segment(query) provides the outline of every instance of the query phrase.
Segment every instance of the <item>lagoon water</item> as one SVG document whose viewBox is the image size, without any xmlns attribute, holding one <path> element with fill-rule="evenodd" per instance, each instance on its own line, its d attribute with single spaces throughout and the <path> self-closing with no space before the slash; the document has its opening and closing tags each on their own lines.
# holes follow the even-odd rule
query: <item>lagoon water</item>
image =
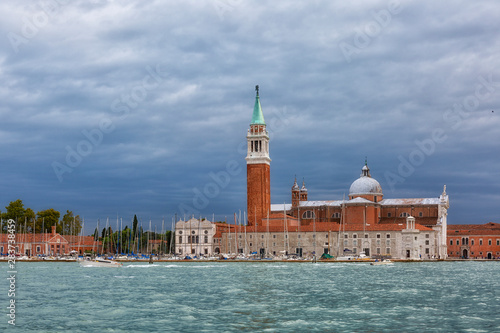
<svg viewBox="0 0 500 333">
<path fill-rule="evenodd" d="M 16 263 L 16 327 L 7 324 L 8 281 L 4 278 L 0 284 L 3 315 L 0 331 L 69 332 L 233 332 L 237 331 L 306 332 L 500 332 L 500 262 L 434 262 L 396 263 L 386 266 L 371 266 L 365 263 L 290 263 L 260 262 L 236 263 L 230 262 L 126 263 L 121 268 L 80 267 L 78 263 L 41 262 L 36 263 Z M 7 262 L 0 263 L 3 276 L 7 277 Z"/>
</svg>

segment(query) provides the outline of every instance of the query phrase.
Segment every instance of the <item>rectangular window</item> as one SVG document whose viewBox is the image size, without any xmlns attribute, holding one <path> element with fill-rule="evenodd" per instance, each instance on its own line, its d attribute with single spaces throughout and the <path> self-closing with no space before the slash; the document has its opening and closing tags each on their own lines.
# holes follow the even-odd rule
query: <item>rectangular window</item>
<svg viewBox="0 0 500 333">
<path fill-rule="evenodd" d="M 379 248 L 376 249 L 377 254 L 379 254 L 380 256 L 381 250 L 380 248 Z"/>
<path fill-rule="evenodd" d="M 298 239 L 302 238 L 301 237 L 300 233 L 298 236 L 297 234 Z"/>
<path fill-rule="evenodd" d="M 426 254 L 429 254 L 430 252 L 429 248 L 426 248 L 425 251 Z"/>
<path fill-rule="evenodd" d="M 425 238 L 430 238 L 430 235 L 429 234 L 425 234 Z"/>
<path fill-rule="evenodd" d="M 346 239 L 344 242 L 344 247 L 347 247 L 348 246 L 348 242 Z"/>
<path fill-rule="evenodd" d="M 353 246 L 357 246 L 357 240 L 353 240 Z"/>
<path fill-rule="evenodd" d="M 353 248 L 353 253 L 356 254 L 357 252 L 357 248 Z"/>
<path fill-rule="evenodd" d="M 365 234 L 364 237 L 365 238 L 367 239 L 368 238 L 368 234 Z"/>
<path fill-rule="evenodd" d="M 458 239 L 456 241 L 456 245 L 460 245 L 460 243 Z"/>
<path fill-rule="evenodd" d="M 425 243 L 425 245 L 429 245 L 429 240 L 426 240 Z"/>
<path fill-rule="evenodd" d="M 471 239 L 471 244 L 473 247 L 474 243 L 474 239 Z"/>
<path fill-rule="evenodd" d="M 419 217 L 423 217 L 423 212 L 419 212 Z"/>
<path fill-rule="evenodd" d="M 499 246 L 500 245 L 500 241 L 498 238 L 496 241 L 496 245 Z"/>
<path fill-rule="evenodd" d="M 390 238 L 391 237 L 389 233 L 388 235 L 387 233 L 386 238 Z"/>
<path fill-rule="evenodd" d="M 381 238 L 380 234 L 378 234 L 377 233 L 376 238 Z"/>
<path fill-rule="evenodd" d="M 355 240 L 357 238 L 357 234 L 353 234 L 352 238 L 353 237 Z"/>
<path fill-rule="evenodd" d="M 344 238 L 348 238 L 348 235 L 346 234 L 345 233 Z"/>
<path fill-rule="evenodd" d="M 386 254 L 388 254 L 388 256 L 391 252 L 390 248 L 386 248 Z"/>
<path fill-rule="evenodd" d="M 479 241 L 479 245 L 483 245 L 483 241 L 481 238 Z M 458 245 L 458 244 L 457 243 L 457 245 Z M 481 252 L 481 254 L 482 254 L 482 253 Z"/>
<path fill-rule="evenodd" d="M 386 240 L 386 246 L 390 246 L 390 240 Z"/>
<path fill-rule="evenodd" d="M 391 217 L 391 213 L 389 213 L 391 212 L 387 213 L 387 217 Z"/>
<path fill-rule="evenodd" d="M 274 240 L 276 237 L 276 235 L 273 235 Z"/>
</svg>

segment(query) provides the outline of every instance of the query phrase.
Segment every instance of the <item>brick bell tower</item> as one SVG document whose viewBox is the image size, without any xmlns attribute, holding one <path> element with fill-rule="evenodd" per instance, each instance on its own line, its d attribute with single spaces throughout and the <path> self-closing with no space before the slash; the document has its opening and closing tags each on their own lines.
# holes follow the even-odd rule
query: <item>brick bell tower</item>
<svg viewBox="0 0 500 333">
<path fill-rule="evenodd" d="M 267 217 L 268 212 L 270 212 L 270 164 L 271 160 L 269 154 L 269 138 L 260 103 L 259 94 L 259 87 L 257 84 L 256 89 L 256 96 L 252 119 L 247 135 L 247 154 L 246 158 L 247 164 L 247 203 L 248 225 L 260 225 L 262 218 Z"/>
</svg>

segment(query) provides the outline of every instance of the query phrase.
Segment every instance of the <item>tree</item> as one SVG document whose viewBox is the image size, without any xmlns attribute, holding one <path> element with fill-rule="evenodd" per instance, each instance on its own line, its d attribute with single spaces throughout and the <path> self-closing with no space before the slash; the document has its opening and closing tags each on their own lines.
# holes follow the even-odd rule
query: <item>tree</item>
<svg viewBox="0 0 500 333">
<path fill-rule="evenodd" d="M 30 208 L 27 208 L 25 211 L 25 218 L 28 223 L 28 230 L 29 232 L 33 232 L 33 221 L 36 221 L 36 215 L 34 211 Z M 35 233 L 41 231 L 35 226 Z"/>
<path fill-rule="evenodd" d="M 51 228 L 52 226 L 56 226 L 56 232 L 61 233 L 62 231 L 62 227 L 58 224 L 60 216 L 60 212 L 57 211 L 52 208 L 46 210 L 37 212 L 37 230 L 39 225 L 41 231 L 42 226 L 43 224 L 45 230 L 43 231 L 47 231 L 51 232 Z"/>
<path fill-rule="evenodd" d="M 16 232 L 20 232 L 20 222 L 24 222 L 25 214 L 26 210 L 24 208 L 24 204 L 23 204 L 21 199 L 18 199 L 15 201 L 10 202 L 8 206 L 4 207 L 6 208 L 6 212 L 1 215 L 2 219 L 6 220 L 11 219 L 17 222 L 16 225 Z"/>
<path fill-rule="evenodd" d="M 69 235 L 78 235 L 80 232 L 82 227 L 81 224 L 81 220 L 79 216 L 80 215 L 74 216 L 72 211 L 67 210 L 66 214 L 63 217 L 61 221 L 62 229 L 62 234 Z"/>
<path fill-rule="evenodd" d="M 134 215 L 133 226 L 133 234 L 135 238 L 135 236 L 137 231 L 138 221 L 137 217 L 138 216 Z"/>
</svg>

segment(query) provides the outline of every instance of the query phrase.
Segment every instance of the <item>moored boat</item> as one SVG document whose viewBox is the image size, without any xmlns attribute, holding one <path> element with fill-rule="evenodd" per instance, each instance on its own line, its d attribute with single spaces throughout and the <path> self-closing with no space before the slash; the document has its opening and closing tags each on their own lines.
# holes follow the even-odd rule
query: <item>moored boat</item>
<svg viewBox="0 0 500 333">
<path fill-rule="evenodd" d="M 388 259 L 384 259 L 380 261 L 371 262 L 370 265 L 390 265 L 394 263 L 390 260 Z"/>
</svg>

